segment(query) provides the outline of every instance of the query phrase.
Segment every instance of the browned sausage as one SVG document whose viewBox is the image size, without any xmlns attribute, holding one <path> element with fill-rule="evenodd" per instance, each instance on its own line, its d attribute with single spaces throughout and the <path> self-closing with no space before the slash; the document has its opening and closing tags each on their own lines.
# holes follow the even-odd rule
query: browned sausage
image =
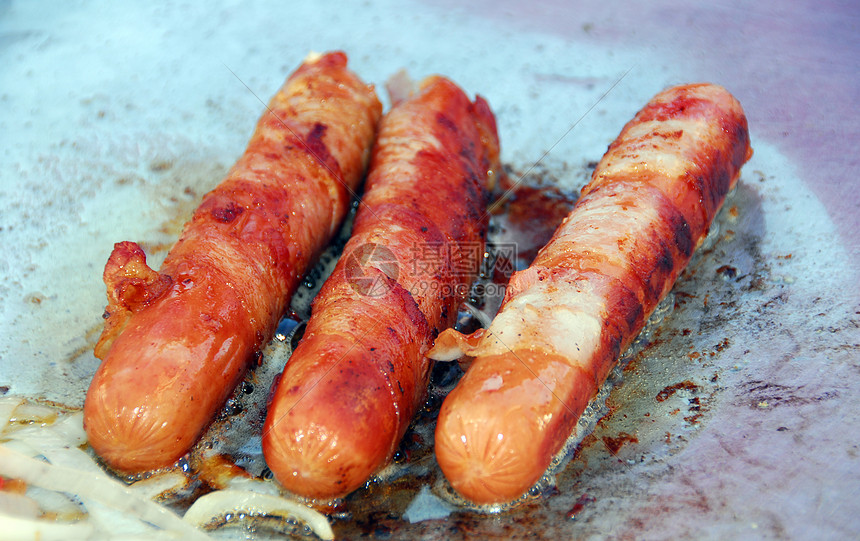
<svg viewBox="0 0 860 541">
<path fill-rule="evenodd" d="M 486 225 L 487 184 L 498 169 L 498 142 L 494 117 L 482 97 L 471 102 L 455 84 L 441 77 L 430 77 L 414 96 L 396 105 L 382 120 L 367 185 L 350 239 L 336 268 L 313 303 L 313 312 L 303 338 L 290 359 L 269 405 L 263 440 L 265 459 L 278 480 L 289 490 L 306 497 L 331 498 L 350 493 L 390 460 L 425 394 L 431 362 L 425 357 L 437 333 L 451 324 L 482 259 Z"/>
<path fill-rule="evenodd" d="M 117 243 L 103 274 L 109 292 L 105 328 L 95 352 L 103 361 L 93 379 L 84 405 L 85 427 L 92 447 L 111 467 L 132 473 L 167 466 L 187 452 L 239 381 L 254 356 L 270 338 L 302 276 L 340 224 L 364 173 L 382 108 L 373 89 L 349 71 L 344 53 L 313 55 L 291 75 L 271 101 L 244 153 L 221 184 L 207 194 L 158 272 L 147 267 L 142 249 L 132 242 Z"/>
<path fill-rule="evenodd" d="M 628 123 L 598 165 L 580 200 L 529 268 L 512 276 L 503 306 L 489 328 L 466 337 L 449 330 L 440 336 L 430 356 L 448 361 L 465 353 L 476 357 L 467 373 L 443 403 L 437 423 L 435 448 L 438 461 L 452 487 L 469 500 L 482 504 L 506 503 L 516 499 L 538 481 L 570 435 L 576 422 L 620 355 L 638 333 L 660 300 L 665 296 L 707 232 L 728 191 L 735 185 L 742 165 L 751 155 L 746 120 L 739 103 L 724 89 L 714 84 L 678 86 L 660 93 Z"/>
</svg>

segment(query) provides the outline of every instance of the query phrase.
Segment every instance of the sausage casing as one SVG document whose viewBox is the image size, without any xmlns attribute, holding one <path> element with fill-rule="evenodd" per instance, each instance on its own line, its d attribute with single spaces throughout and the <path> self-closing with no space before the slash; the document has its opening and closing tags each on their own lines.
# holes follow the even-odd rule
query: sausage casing
<svg viewBox="0 0 860 541">
<path fill-rule="evenodd" d="M 108 289 L 105 329 L 96 347 L 96 355 L 103 360 L 92 381 L 85 402 L 84 423 L 92 447 L 111 467 L 131 473 L 168 466 L 186 453 L 228 397 L 261 347 L 270 339 L 292 295 L 308 267 L 341 224 L 368 162 L 382 108 L 373 88 L 359 80 L 347 67 L 346 55 L 338 52 L 308 57 L 272 99 L 244 153 L 221 184 L 206 195 L 157 273 L 146 265 L 143 251 L 133 242 L 117 243 L 105 268 L 104 279 Z"/>
<path fill-rule="evenodd" d="M 450 330 L 440 335 L 430 356 L 449 361 L 465 353 L 476 357 L 467 373 L 443 403 L 437 423 L 435 447 L 438 462 L 454 490 L 478 504 L 504 504 L 521 496 L 542 476 L 571 433 L 576 422 L 619 357 L 669 290 L 706 234 L 727 193 L 735 185 L 742 166 L 751 154 L 746 120 L 739 103 L 723 88 L 709 83 L 674 87 L 655 96 L 623 129 L 596 168 L 579 201 L 529 268 L 512 276 L 502 307 L 489 328 L 466 337 Z"/>
<path fill-rule="evenodd" d="M 302 339 L 292 355 L 271 398 L 262 443 L 267 463 L 277 478 L 288 490 L 307 497 L 325 499 L 344 495 L 365 484 L 370 476 L 391 459 L 415 412 L 424 399 L 431 365 L 426 355 L 436 335 L 451 324 L 482 262 L 486 225 L 487 184 L 498 170 L 498 142 L 495 120 L 486 102 L 480 96 L 473 102 L 450 80 L 437 76 L 426 79 L 414 95 L 395 105 L 382 120 L 364 195 L 355 220 L 353 232 L 334 271 L 314 301 L 313 312 Z"/>
</svg>

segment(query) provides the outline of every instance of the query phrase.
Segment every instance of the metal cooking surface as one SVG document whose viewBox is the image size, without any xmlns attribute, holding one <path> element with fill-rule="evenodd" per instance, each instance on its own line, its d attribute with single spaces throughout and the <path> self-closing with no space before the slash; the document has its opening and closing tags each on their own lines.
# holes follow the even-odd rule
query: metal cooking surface
<svg viewBox="0 0 860 541">
<path fill-rule="evenodd" d="M 662 311 L 615 373 L 591 417 L 595 424 L 542 493 L 512 512 L 490 517 L 441 503 L 445 488 L 431 453 L 432 412 L 419 425 L 408 458 L 386 473 L 386 479 L 347 498 L 334 521 L 335 533 L 346 538 L 637 538 L 851 538 L 860 535 L 860 478 L 858 422 L 860 383 L 857 220 L 854 146 L 860 141 L 851 102 L 857 94 L 857 9 L 835 4 L 820 10 L 797 2 L 778 15 L 749 11 L 738 2 L 681 11 L 659 2 L 640 14 L 593 2 L 574 8 L 553 1 L 540 10 L 511 2 L 478 2 L 472 8 L 378 1 L 358 5 L 265 7 L 224 1 L 193 11 L 168 2 L 136 7 L 0 2 L 0 190 L 4 211 L 0 218 L 0 395 L 25 395 L 79 407 L 97 362 L 92 353 L 106 299 L 101 272 L 114 241 L 135 240 L 146 248 L 155 267 L 204 192 L 216 185 L 243 150 L 264 103 L 309 50 L 345 49 L 353 70 L 378 86 L 403 67 L 415 78 L 439 72 L 488 99 L 498 118 L 504 160 L 514 171 L 525 172 L 549 150 L 529 179 L 553 179 L 564 191 L 577 189 L 626 121 L 656 92 L 672 83 L 707 80 L 725 85 L 747 109 L 754 152 L 708 241 L 680 279 Z M 251 418 L 286 344 L 273 344 L 257 374 L 259 392 L 247 396 L 242 414 L 221 420 L 222 448 L 259 467 L 252 434 L 238 434 L 238 421 Z M 219 537 L 245 536 L 243 530 L 223 530 Z"/>
</svg>

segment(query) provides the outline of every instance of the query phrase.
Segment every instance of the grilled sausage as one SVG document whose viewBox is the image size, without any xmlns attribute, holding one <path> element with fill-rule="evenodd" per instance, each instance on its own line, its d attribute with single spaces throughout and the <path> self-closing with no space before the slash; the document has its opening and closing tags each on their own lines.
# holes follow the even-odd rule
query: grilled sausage
<svg viewBox="0 0 860 541">
<path fill-rule="evenodd" d="M 270 400 L 262 445 L 268 466 L 286 489 L 306 497 L 327 499 L 345 495 L 366 483 L 367 479 L 391 459 L 417 408 L 425 397 L 431 363 L 425 356 L 438 332 L 450 325 L 479 268 L 483 254 L 486 225 L 487 186 L 498 170 L 498 141 L 494 118 L 486 102 L 478 96 L 472 103 L 454 83 L 439 76 L 426 79 L 417 93 L 396 105 L 382 120 L 367 183 L 351 237 L 338 264 L 316 298 L 305 334 L 291 357 Z"/>
<path fill-rule="evenodd" d="M 488 329 L 466 336 L 448 330 L 440 336 L 430 356 L 438 360 L 450 360 L 466 354 L 476 357 L 467 373 L 443 403 L 437 423 L 435 449 L 438 462 L 453 488 L 467 499 L 480 504 L 499 504 L 514 501 L 538 481 L 571 433 L 580 415 L 619 357 L 669 290 L 706 234 L 728 191 L 735 185 L 742 165 L 751 156 L 746 119 L 738 102 L 724 89 L 716 85 L 700 84 L 671 88 L 657 95 L 626 126 L 599 163 L 575 207 L 529 268 L 512 276 L 502 308 Z"/>
<path fill-rule="evenodd" d="M 343 52 L 309 56 L 272 99 L 244 153 L 221 184 L 206 195 L 157 273 L 146 265 L 144 253 L 134 242 L 117 243 L 103 273 L 109 297 L 104 330 L 94 353 L 103 360 L 92 381 L 84 404 L 85 426 L 92 448 L 111 466 L 124 472 L 138 472 L 171 465 L 188 451 L 242 377 L 251 360 L 271 337 L 304 272 L 341 224 L 366 167 L 382 108 L 373 89 L 348 70 Z"/>
</svg>

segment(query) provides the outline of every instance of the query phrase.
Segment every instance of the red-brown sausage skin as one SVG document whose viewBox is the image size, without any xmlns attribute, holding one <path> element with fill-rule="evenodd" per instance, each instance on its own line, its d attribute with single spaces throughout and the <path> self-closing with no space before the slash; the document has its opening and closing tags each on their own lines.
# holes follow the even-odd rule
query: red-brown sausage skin
<svg viewBox="0 0 860 541">
<path fill-rule="evenodd" d="M 539 480 L 570 435 L 578 419 L 617 360 L 668 291 L 704 237 L 727 192 L 735 185 L 742 165 L 751 155 L 746 120 L 739 103 L 722 87 L 700 83 L 672 88 L 659 94 L 627 124 L 598 165 L 580 200 L 529 268 L 512 276 L 503 305 L 490 328 L 466 337 L 452 331 L 441 334 L 429 356 L 445 361 L 466 353 L 476 357 L 467 373 L 444 401 L 437 423 L 435 446 L 438 462 L 454 489 L 477 504 L 503 504 L 517 499 Z"/>
<path fill-rule="evenodd" d="M 142 249 L 133 242 L 117 243 L 103 274 L 109 292 L 105 328 L 95 351 L 103 361 L 91 382 L 84 408 L 84 423 L 92 448 L 114 469 L 133 473 L 169 466 L 189 450 L 237 384 L 257 351 L 269 340 L 305 270 L 341 224 L 368 161 L 382 107 L 372 86 L 365 84 L 347 69 L 343 52 L 309 56 L 272 99 L 244 153 L 221 184 L 207 194 L 158 272 L 147 267 Z"/>
<path fill-rule="evenodd" d="M 441 77 L 426 78 L 417 94 L 396 105 L 382 120 L 366 188 L 350 239 L 336 267 L 314 302 L 312 317 L 271 398 L 262 442 L 267 463 L 284 488 L 309 498 L 326 499 L 342 496 L 365 484 L 368 478 L 391 459 L 418 406 L 424 401 L 431 363 L 426 356 L 436 334 L 450 325 L 481 264 L 486 226 L 487 185 L 498 170 L 498 142 L 494 117 L 483 98 L 471 102 L 455 84 Z"/>
</svg>

